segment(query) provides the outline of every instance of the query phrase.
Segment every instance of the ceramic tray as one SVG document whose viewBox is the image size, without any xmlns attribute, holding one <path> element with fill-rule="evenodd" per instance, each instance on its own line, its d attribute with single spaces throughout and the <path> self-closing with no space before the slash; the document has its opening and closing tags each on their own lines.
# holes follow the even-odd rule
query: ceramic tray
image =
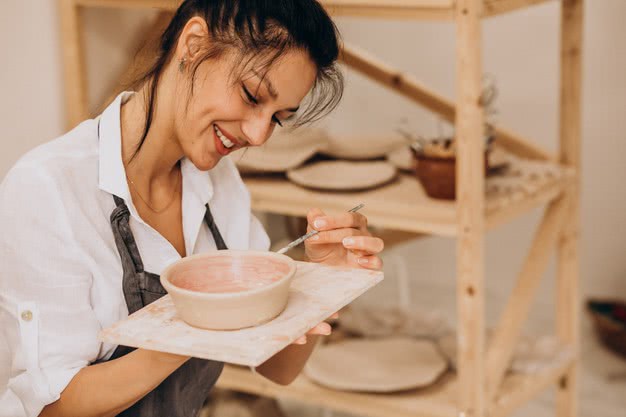
<svg viewBox="0 0 626 417">
<path fill-rule="evenodd" d="M 428 386 L 437 380 L 448 367 L 446 360 L 438 351 L 434 342 L 404 337 L 393 337 L 377 339 L 350 339 L 318 347 L 305 367 L 305 374 L 314 381 L 322 385 L 335 389 L 352 391 L 375 392 L 392 392 Z"/>
<path fill-rule="evenodd" d="M 315 129 L 299 129 L 292 132 L 283 133 L 279 133 L 271 137 L 265 145 L 258 147 L 250 147 L 242 149 L 233 153 L 231 157 L 241 173 L 261 173 L 284 172 L 289 169 L 297 167 L 313 156 L 320 150 L 326 146 L 328 140 L 328 136 L 323 130 Z"/>
<path fill-rule="evenodd" d="M 398 168 L 398 169 L 409 172 L 413 172 L 415 169 L 415 165 L 416 161 L 413 154 L 411 150 L 408 146 L 401 146 L 388 153 L 386 156 L 386 158 L 390 163 Z"/>
<path fill-rule="evenodd" d="M 255 366 L 259 365 L 302 335 L 378 283 L 383 280 L 383 273 L 364 269 L 335 268 L 313 263 L 297 262 L 297 271 L 291 285 L 287 307 L 278 317 L 271 321 L 255 327 L 232 331 L 218 331 L 204 330 L 192 327 L 183 322 L 177 315 L 171 297 L 167 295 L 101 332 L 100 337 L 105 342 L 226 362 L 240 365 Z"/>
<path fill-rule="evenodd" d="M 395 178 L 396 172 L 396 168 L 392 165 L 386 162 L 380 161 L 375 161 L 371 162 L 367 161 L 358 162 L 338 161 L 322 161 L 291 170 L 287 172 L 287 177 L 293 182 L 302 186 L 318 189 L 345 191 L 366 189 L 376 187 L 386 183 Z"/>
<path fill-rule="evenodd" d="M 393 149 L 406 143 L 406 140 L 400 137 L 391 135 L 378 135 L 374 136 L 366 135 L 356 135 L 348 136 L 334 135 L 328 137 L 328 141 L 325 148 L 319 152 L 335 158 L 353 160 L 361 160 L 374 159 L 383 157 Z"/>
</svg>

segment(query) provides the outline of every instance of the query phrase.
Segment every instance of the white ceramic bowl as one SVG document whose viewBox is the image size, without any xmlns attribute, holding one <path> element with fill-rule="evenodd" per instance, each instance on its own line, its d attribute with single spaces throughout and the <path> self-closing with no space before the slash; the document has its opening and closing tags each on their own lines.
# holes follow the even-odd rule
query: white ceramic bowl
<svg viewBox="0 0 626 417">
<path fill-rule="evenodd" d="M 185 322 L 195 327 L 214 330 L 234 330 L 258 325 L 273 319 L 283 311 L 287 304 L 289 287 L 296 270 L 296 263 L 287 256 L 271 252 L 226 250 L 222 250 L 186 257 L 168 266 L 161 275 L 161 283 L 171 296 L 178 313 Z"/>
</svg>

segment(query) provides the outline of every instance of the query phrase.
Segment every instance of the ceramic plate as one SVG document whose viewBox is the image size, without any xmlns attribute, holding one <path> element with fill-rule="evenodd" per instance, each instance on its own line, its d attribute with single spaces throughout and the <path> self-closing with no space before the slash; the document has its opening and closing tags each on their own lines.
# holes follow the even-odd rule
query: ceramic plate
<svg viewBox="0 0 626 417">
<path fill-rule="evenodd" d="M 404 171 L 413 172 L 414 170 L 414 165 L 416 162 L 412 152 L 408 146 L 402 146 L 397 148 L 390 152 L 386 155 L 386 159 L 393 165 L 399 169 Z"/>
<path fill-rule="evenodd" d="M 239 150 L 233 153 L 231 156 L 241 173 L 261 173 L 284 172 L 288 170 L 299 166 L 314 155 L 321 149 L 325 147 L 328 139 L 327 135 L 324 131 L 316 129 L 299 129 L 292 132 L 278 133 L 271 137 L 264 146 L 256 147 L 251 147 Z"/>
<path fill-rule="evenodd" d="M 370 162 L 364 161 L 360 162 L 338 161 L 322 161 L 288 171 L 287 176 L 291 181 L 299 185 L 316 189 L 345 191 L 354 190 L 359 190 L 371 188 L 384 184 L 392 180 L 396 174 L 396 168 L 389 163 L 380 161 Z"/>
<path fill-rule="evenodd" d="M 368 136 L 364 135 L 338 136 L 333 135 L 328 138 L 327 147 L 319 152 L 335 158 L 354 160 L 363 160 L 379 158 L 383 157 L 393 149 L 406 143 L 405 139 L 391 135 Z"/>
<path fill-rule="evenodd" d="M 367 339 L 351 339 L 317 347 L 305 368 L 305 374 L 312 380 L 327 387 L 340 390 L 370 392 L 392 392 L 428 386 L 437 380 L 447 368 L 447 362 L 438 351 L 434 343 L 430 341 L 396 337 L 397 338 Z"/>
</svg>

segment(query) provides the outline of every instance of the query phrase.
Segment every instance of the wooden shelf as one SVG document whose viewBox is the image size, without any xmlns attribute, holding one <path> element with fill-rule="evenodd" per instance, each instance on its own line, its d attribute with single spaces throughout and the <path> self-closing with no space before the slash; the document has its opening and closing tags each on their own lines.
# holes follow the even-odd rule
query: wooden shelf
<svg viewBox="0 0 626 417">
<path fill-rule="evenodd" d="M 321 2 L 332 16 L 348 16 L 387 19 L 434 20 L 454 20 L 456 0 L 321 0 Z M 182 0 L 75 0 L 75 4 L 85 7 L 93 7 L 131 9 L 142 9 L 151 8 L 163 10 L 175 10 Z M 482 17 L 489 17 L 525 8 L 537 4 L 546 2 L 551 0 L 484 0 Z"/>
<path fill-rule="evenodd" d="M 360 192 L 326 192 L 307 189 L 294 184 L 281 176 L 256 176 L 244 177 L 244 181 L 251 193 L 253 209 L 285 215 L 304 217 L 311 207 L 322 207 L 330 213 L 340 213 L 361 202 L 366 204 L 365 212 L 370 223 L 375 226 L 418 233 L 425 233 L 444 236 L 455 236 L 457 232 L 456 203 L 449 201 L 433 199 L 426 195 L 419 181 L 411 175 L 401 174 L 394 182 L 373 190 Z M 562 193 L 567 180 L 558 180 L 547 183 L 533 194 L 518 200 L 507 202 L 505 197 L 489 198 L 485 200 L 486 228 L 490 229 L 515 218 L 554 199 Z"/>
<path fill-rule="evenodd" d="M 458 417 L 457 400 L 458 382 L 452 373 L 447 374 L 435 385 L 422 390 L 413 390 L 400 393 L 383 394 L 352 393 L 328 389 L 312 382 L 302 374 L 291 385 L 283 386 L 275 384 L 259 375 L 255 375 L 247 368 L 230 365 L 226 365 L 222 374 L 218 380 L 217 386 L 260 395 L 296 400 L 355 414 L 372 417 L 386 417 L 391 415 L 401 417 Z M 569 367 L 570 363 L 566 363 L 561 366 L 541 373 L 531 375 L 511 374 L 505 378 L 498 397 L 495 402 L 491 417 L 505 416 L 556 382 Z"/>
<path fill-rule="evenodd" d="M 370 224 L 391 229 L 456 237 L 458 347 L 458 371 L 426 390 L 384 395 L 371 395 L 341 392 L 322 388 L 301 377 L 289 386 L 279 386 L 245 369 L 227 366 L 217 385 L 221 387 L 269 396 L 291 398 L 365 416 L 490 417 L 507 415 L 547 387 L 556 385 L 556 408 L 558 417 L 575 417 L 577 413 L 577 364 L 574 360 L 556 369 L 535 375 L 506 375 L 506 369 L 541 278 L 554 252 L 557 259 L 555 294 L 556 332 L 560 342 L 577 354 L 579 334 L 579 272 L 580 176 L 576 174 L 548 182 L 524 194 L 489 197 L 482 177 L 483 159 L 484 110 L 482 100 L 482 19 L 540 4 L 550 0 L 320 0 L 333 16 L 354 16 L 388 19 L 425 19 L 453 21 L 456 29 L 456 101 L 447 100 L 400 71 L 350 46 L 342 45 L 341 61 L 346 65 L 455 124 L 458 140 L 457 154 L 460 197 L 455 203 L 427 198 L 420 184 L 413 176 L 402 175 L 393 183 L 369 192 L 339 193 L 317 192 L 298 187 L 282 177 L 246 178 L 254 209 L 288 215 L 303 216 L 310 207 L 321 206 L 331 213 L 343 212 L 358 202 L 364 202 Z M 499 143 L 519 157 L 559 162 L 570 172 L 581 172 L 581 50 L 583 30 L 583 0 L 564 0 L 560 2 L 560 67 L 559 146 L 556 155 L 550 155 L 531 142 L 498 127 L 495 132 Z M 543 204 L 547 206 L 493 339 L 488 346 L 485 342 L 485 231 L 509 221 Z M 62 31 L 67 126 L 72 127 L 89 117 L 82 9 L 92 7 L 127 9 L 157 9 L 166 21 L 182 0 L 58 0 Z M 148 32 L 158 36 L 160 26 L 157 18 Z"/>
</svg>

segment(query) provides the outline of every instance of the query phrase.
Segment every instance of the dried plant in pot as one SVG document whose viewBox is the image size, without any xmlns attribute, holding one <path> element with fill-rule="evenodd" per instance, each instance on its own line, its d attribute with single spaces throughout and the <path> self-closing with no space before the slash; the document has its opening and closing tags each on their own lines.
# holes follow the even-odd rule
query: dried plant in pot
<svg viewBox="0 0 626 417">
<path fill-rule="evenodd" d="M 593 321 L 595 330 L 601 341 L 607 348 L 626 359 L 626 302 L 614 299 L 589 299 L 586 306 Z"/>
<path fill-rule="evenodd" d="M 411 150 L 416 161 L 415 168 L 415 174 L 422 184 L 427 195 L 433 198 L 452 200 L 456 198 L 456 148 L 454 139 L 451 138 L 427 140 L 422 138 L 417 138 L 411 144 Z M 490 146 L 493 141 L 493 136 L 487 136 L 484 157 L 484 171 L 486 175 L 488 168 L 488 155 L 490 151 Z"/>
</svg>

